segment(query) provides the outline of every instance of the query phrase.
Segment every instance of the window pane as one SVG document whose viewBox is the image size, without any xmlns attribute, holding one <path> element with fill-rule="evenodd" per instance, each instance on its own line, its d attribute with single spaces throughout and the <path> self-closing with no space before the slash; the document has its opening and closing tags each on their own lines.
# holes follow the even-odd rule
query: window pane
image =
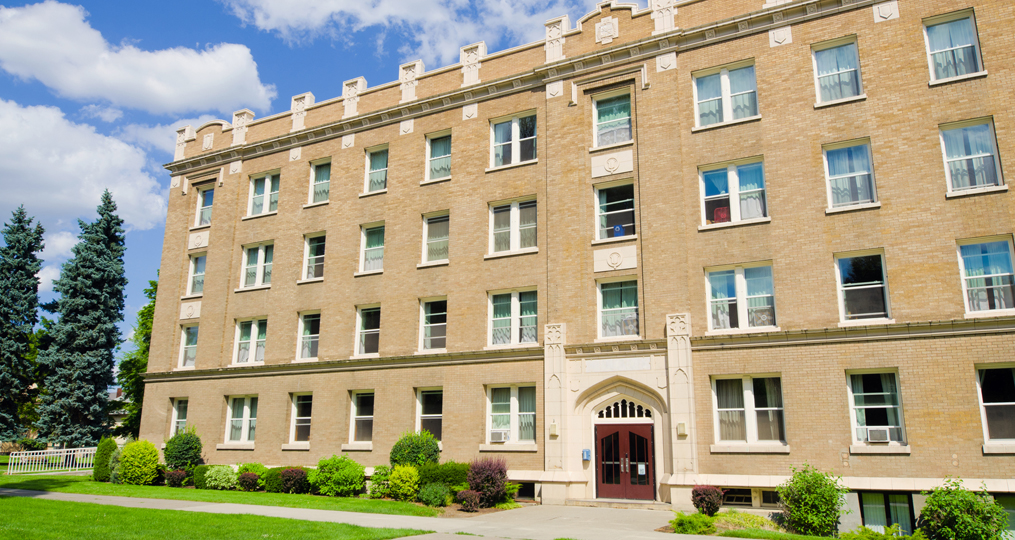
<svg viewBox="0 0 1015 540">
<path fill-rule="evenodd" d="M 511 248 L 510 241 L 511 205 L 507 205 L 494 208 L 493 212 L 494 225 L 494 252 L 508 251 Z"/>
<path fill-rule="evenodd" d="M 978 72 L 980 70 L 975 47 L 975 33 L 971 18 L 966 18 L 927 27 L 927 34 L 934 66 L 935 78 L 940 79 Z"/>
<path fill-rule="evenodd" d="M 697 90 L 697 94 L 699 117 L 699 126 L 705 126 L 724 121 L 723 116 L 721 74 L 717 73 L 706 77 L 699 77 L 695 79 Z"/>
<path fill-rule="evenodd" d="M 494 388 L 491 392 L 491 412 L 495 414 L 500 413 L 510 413 L 511 403 L 511 388 Z"/>
<path fill-rule="evenodd" d="M 535 343 L 537 339 L 537 295 L 536 291 L 519 292 L 520 315 L 519 343 Z"/>
<path fill-rule="evenodd" d="M 433 434 L 436 439 L 440 442 L 442 435 L 442 422 L 441 418 L 421 418 L 420 424 L 422 430 L 428 431 Z"/>
<path fill-rule="evenodd" d="M 373 418 L 357 418 L 355 421 L 355 431 L 354 440 L 357 442 L 368 442 L 372 441 L 372 436 Z"/>
<path fill-rule="evenodd" d="M 442 415 L 443 391 L 439 390 L 433 391 L 421 391 L 421 413 L 424 415 Z"/>
<path fill-rule="evenodd" d="M 261 272 L 262 273 L 261 282 L 263 284 L 271 284 L 273 255 L 273 245 L 267 245 L 263 247 L 264 261 Z"/>
<path fill-rule="evenodd" d="M 532 138 L 536 136 L 536 116 L 529 116 L 518 119 L 518 122 L 520 135 L 520 139 Z"/>
<path fill-rule="evenodd" d="M 377 227 L 368 229 L 365 232 L 364 271 L 381 270 L 383 267 L 384 243 L 385 227 Z"/>
<path fill-rule="evenodd" d="M 491 340 L 494 345 L 511 344 L 511 324 L 512 296 L 509 292 L 508 294 L 493 295 L 492 300 L 492 333 Z"/>
<path fill-rule="evenodd" d="M 822 102 L 832 101 L 860 95 L 859 63 L 856 44 L 850 44 L 814 52 L 817 66 L 818 79 Z"/>
<path fill-rule="evenodd" d="M 830 150 L 826 152 L 832 195 L 832 203 L 835 207 L 874 201 L 874 197 L 868 148 L 867 144 L 852 147 Z"/>
<path fill-rule="evenodd" d="M 747 287 L 747 295 L 749 323 L 751 327 L 776 326 L 774 303 L 774 290 L 771 266 L 764 266 L 744 269 L 744 273 Z"/>
<path fill-rule="evenodd" d="M 357 403 L 356 416 L 360 417 L 373 416 L 374 412 L 374 393 L 364 394 L 357 394 Z"/>
<path fill-rule="evenodd" d="M 603 337 L 609 337 L 631 335 L 638 335 L 637 282 L 630 281 L 617 283 L 606 283 L 601 285 L 602 303 L 603 308 L 601 316 L 602 324 L 601 332 Z"/>
<path fill-rule="evenodd" d="M 449 216 L 442 216 L 427 219 L 427 261 L 448 260 L 449 232 Z"/>
<path fill-rule="evenodd" d="M 621 143 L 631 140 L 631 116 L 630 95 L 625 95 L 596 101 L 597 117 L 597 145 L 601 146 Z"/>
<path fill-rule="evenodd" d="M 312 395 L 302 395 L 297 397 L 296 402 L 296 418 L 310 418 L 312 414 Z"/>
<path fill-rule="evenodd" d="M 839 267 L 843 287 L 860 285 L 879 284 L 883 282 L 883 275 L 881 257 L 880 255 L 872 255 L 839 259 Z"/>
<path fill-rule="evenodd" d="M 610 188 L 601 189 L 598 191 L 599 197 L 599 217 L 600 239 L 625 236 L 635 234 L 634 191 L 633 185 L 626 185 Z"/>
<path fill-rule="evenodd" d="M 733 118 L 737 119 L 755 116 L 758 114 L 755 74 L 755 69 L 753 65 L 747 67 L 729 71 L 730 90 L 732 100 Z"/>
<path fill-rule="evenodd" d="M 512 139 L 512 121 L 494 124 L 494 143 L 497 144 L 510 142 Z"/>
<path fill-rule="evenodd" d="M 863 507 L 863 516 L 864 526 L 883 534 L 886 528 L 889 524 L 884 501 L 884 495 L 880 493 L 861 493 L 861 503 Z"/>
<path fill-rule="evenodd" d="M 370 308 L 361 310 L 361 330 L 378 330 L 380 327 L 380 322 L 381 312 L 380 308 Z"/>
<path fill-rule="evenodd" d="M 433 302 L 426 302 L 424 310 L 424 349 L 441 349 L 446 347 L 447 301 L 435 301 Z"/>
<path fill-rule="evenodd" d="M 720 429 L 720 441 L 746 441 L 746 422 L 744 406 L 743 381 L 739 379 L 724 379 L 716 381 L 716 391 Z"/>
<path fill-rule="evenodd" d="M 536 201 L 529 201 L 518 204 L 519 210 L 520 232 L 520 249 L 535 247 L 537 242 L 537 205 Z"/>
<path fill-rule="evenodd" d="M 726 329 L 739 328 L 738 311 L 736 298 L 735 275 L 735 270 L 726 270 L 728 271 L 710 272 L 708 276 L 711 293 L 710 307 L 713 329 Z"/>
<path fill-rule="evenodd" d="M 737 167 L 739 182 L 741 219 L 748 219 L 764 217 L 767 215 L 764 192 L 764 175 L 762 163 L 756 163 Z"/>
</svg>

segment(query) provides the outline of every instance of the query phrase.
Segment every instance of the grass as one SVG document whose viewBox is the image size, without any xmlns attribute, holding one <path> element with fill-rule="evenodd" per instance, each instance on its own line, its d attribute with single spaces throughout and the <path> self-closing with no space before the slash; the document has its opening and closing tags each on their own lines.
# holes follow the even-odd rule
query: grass
<svg viewBox="0 0 1015 540">
<path fill-rule="evenodd" d="M 327 497 L 308 495 L 187 489 L 161 486 L 142 486 L 120 485 L 91 481 L 88 476 L 5 476 L 0 476 L 0 487 L 4 488 L 84 494 L 146 498 L 257 505 L 397 515 L 424 516 L 437 516 L 442 510 L 402 502 L 353 498 Z"/>
<path fill-rule="evenodd" d="M 822 537 L 806 535 L 802 535 L 758 529 L 740 529 L 738 530 L 731 530 L 722 532 L 716 535 L 726 537 L 748 538 L 766 540 L 830 540 L 826 537 Z"/>
<path fill-rule="evenodd" d="M 139 539 L 154 538 L 169 540 L 198 538 L 235 539 L 263 538 L 294 539 L 313 539 L 336 538 L 355 540 L 383 540 L 413 535 L 425 534 L 429 531 L 407 529 L 369 528 L 345 524 L 305 521 L 281 518 L 246 515 L 226 515 L 168 510 L 127 508 L 86 503 L 40 500 L 18 497 L 1 497 L 0 502 L 0 514 L 18 518 L 0 521 L 0 538 L 24 540 L 59 538 L 73 538 L 77 540 Z"/>
</svg>

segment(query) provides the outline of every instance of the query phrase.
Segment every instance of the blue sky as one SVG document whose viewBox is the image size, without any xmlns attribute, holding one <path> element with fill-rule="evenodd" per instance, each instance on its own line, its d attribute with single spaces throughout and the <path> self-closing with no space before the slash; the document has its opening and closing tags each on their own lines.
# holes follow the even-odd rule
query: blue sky
<svg viewBox="0 0 1015 540">
<path fill-rule="evenodd" d="M 171 2 L 140 2 L 136 0 L 102 0 L 80 4 L 51 1 L 23 4 L 0 4 L 0 189 L 0 221 L 8 221 L 11 211 L 21 204 L 47 228 L 44 268 L 40 275 L 44 301 L 52 298 L 51 284 L 78 238 L 77 218 L 91 220 L 103 189 L 110 188 L 128 227 L 126 263 L 128 284 L 124 331 L 125 337 L 144 301 L 142 291 L 160 265 L 169 177 L 161 165 L 171 161 L 176 128 L 186 124 L 197 126 L 212 118 L 231 119 L 231 112 L 248 107 L 261 117 L 289 109 L 291 96 L 310 91 L 319 101 L 340 95 L 342 81 L 363 75 L 371 87 L 397 79 L 398 64 L 422 57 L 428 70 L 458 62 L 458 47 L 485 39 L 491 52 L 542 39 L 545 20 L 568 13 L 573 21 L 594 7 L 594 0 L 370 0 L 175 0 Z"/>
</svg>

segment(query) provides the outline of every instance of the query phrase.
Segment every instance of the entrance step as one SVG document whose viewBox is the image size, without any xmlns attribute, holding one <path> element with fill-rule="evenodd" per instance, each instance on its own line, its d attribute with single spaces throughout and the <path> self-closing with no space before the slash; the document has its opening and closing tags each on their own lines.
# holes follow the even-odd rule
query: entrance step
<svg viewBox="0 0 1015 540">
<path fill-rule="evenodd" d="M 565 506 L 592 507 L 622 509 L 636 509 L 649 510 L 672 511 L 672 507 L 669 503 L 665 503 L 657 501 L 624 499 L 601 499 L 569 499 L 565 501 Z"/>
</svg>

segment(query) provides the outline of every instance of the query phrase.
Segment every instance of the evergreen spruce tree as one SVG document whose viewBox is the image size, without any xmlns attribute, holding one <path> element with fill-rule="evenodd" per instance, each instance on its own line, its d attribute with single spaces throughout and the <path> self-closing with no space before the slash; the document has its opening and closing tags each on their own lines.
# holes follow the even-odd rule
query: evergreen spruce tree
<svg viewBox="0 0 1015 540">
<path fill-rule="evenodd" d="M 59 318 L 51 330 L 52 344 L 39 354 L 40 367 L 48 373 L 38 412 L 40 416 L 37 426 L 41 436 L 51 443 L 74 447 L 95 446 L 109 431 L 107 388 L 113 384 L 114 352 L 121 340 L 117 323 L 123 320 L 125 278 L 123 260 L 125 245 L 123 222 L 116 214 L 116 206 L 108 190 L 103 194 L 98 210 L 98 219 L 92 223 L 79 222 L 81 232 L 71 260 L 63 265 L 60 278 L 54 282 L 54 288 L 60 295 L 55 308 Z"/>
<path fill-rule="evenodd" d="M 32 227 L 32 220 L 22 206 L 14 211 L 10 222 L 1 230 L 5 245 L 0 246 L 0 440 L 11 441 L 23 436 L 23 420 L 18 412 L 30 398 L 29 389 L 33 382 L 34 365 L 30 358 L 33 352 L 34 327 L 38 320 L 38 292 L 39 282 L 37 275 L 41 268 L 41 261 L 36 254 L 43 249 L 43 228 L 39 223 Z"/>
<path fill-rule="evenodd" d="M 124 400 L 117 405 L 128 412 L 120 426 L 116 427 L 113 432 L 115 436 L 139 438 L 140 425 L 144 395 L 144 382 L 143 377 L 147 370 L 151 340 L 152 328 L 158 284 L 158 280 L 149 280 L 149 287 L 143 291 L 149 302 L 137 312 L 137 320 L 131 340 L 135 348 L 124 355 L 120 362 L 117 379 L 124 392 Z"/>
</svg>

